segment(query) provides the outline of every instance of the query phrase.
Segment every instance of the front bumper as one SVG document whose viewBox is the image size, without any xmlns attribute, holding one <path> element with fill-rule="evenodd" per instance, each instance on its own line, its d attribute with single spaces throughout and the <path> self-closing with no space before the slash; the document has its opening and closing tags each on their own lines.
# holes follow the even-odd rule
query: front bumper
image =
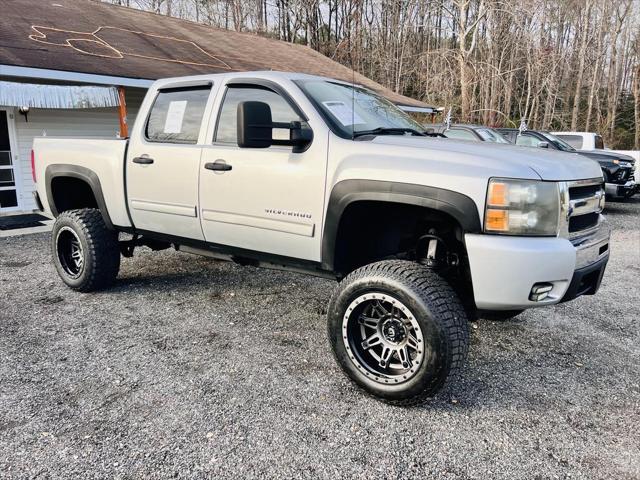
<svg viewBox="0 0 640 480">
<path fill-rule="evenodd" d="M 630 180 L 623 184 L 605 183 L 605 192 L 608 196 L 617 197 L 627 197 L 632 195 L 639 191 L 640 184 L 639 186 L 634 180 Z"/>
<path fill-rule="evenodd" d="M 576 270 L 568 288 L 560 302 L 566 302 L 574 299 L 582 295 L 594 295 L 598 290 L 600 286 L 608 260 L 608 256 L 600 259 L 594 263 Z"/>
<path fill-rule="evenodd" d="M 515 237 L 481 234 L 466 234 L 465 238 L 471 273 L 475 301 L 477 308 L 487 310 L 509 310 L 533 308 L 570 300 L 580 295 L 593 294 L 598 290 L 609 256 L 609 246 L 610 228 L 602 216 L 597 227 L 581 238 L 572 240 L 558 237 Z M 539 283 L 550 283 L 553 287 L 548 297 L 540 301 L 531 301 L 529 297 L 533 286 Z"/>
</svg>

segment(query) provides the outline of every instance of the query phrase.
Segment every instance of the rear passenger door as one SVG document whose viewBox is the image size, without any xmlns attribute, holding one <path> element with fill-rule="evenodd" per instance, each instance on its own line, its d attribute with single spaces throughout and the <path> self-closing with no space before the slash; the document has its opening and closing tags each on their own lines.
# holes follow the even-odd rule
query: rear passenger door
<svg viewBox="0 0 640 480">
<path fill-rule="evenodd" d="M 200 158 L 202 153 L 201 134 L 207 128 L 204 121 L 212 92 L 212 84 L 165 88 L 158 90 L 145 122 L 137 122 L 129 148 L 126 163 L 126 178 L 129 210 L 136 229 L 201 240 L 204 239 L 198 216 L 198 181 Z"/>
</svg>

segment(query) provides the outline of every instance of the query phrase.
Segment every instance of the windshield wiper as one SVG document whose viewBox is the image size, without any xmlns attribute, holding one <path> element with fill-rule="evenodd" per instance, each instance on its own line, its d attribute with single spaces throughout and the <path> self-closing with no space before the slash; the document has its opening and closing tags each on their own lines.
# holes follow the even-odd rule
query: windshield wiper
<svg viewBox="0 0 640 480">
<path fill-rule="evenodd" d="M 355 132 L 353 134 L 353 138 L 368 135 L 400 134 L 410 133 L 416 136 L 427 136 L 426 133 L 410 128 L 398 127 L 379 127 L 374 129 Z"/>
</svg>

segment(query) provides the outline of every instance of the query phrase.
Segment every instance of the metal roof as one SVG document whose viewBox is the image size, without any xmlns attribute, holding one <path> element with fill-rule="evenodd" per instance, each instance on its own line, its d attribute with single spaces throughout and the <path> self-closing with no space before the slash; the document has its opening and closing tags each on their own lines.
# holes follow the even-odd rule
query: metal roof
<svg viewBox="0 0 640 480">
<path fill-rule="evenodd" d="M 0 81 L 0 105 L 4 106 L 58 109 L 99 108 L 114 107 L 120 105 L 117 88 L 112 86 L 76 86 L 36 84 L 17 82 Z"/>
</svg>

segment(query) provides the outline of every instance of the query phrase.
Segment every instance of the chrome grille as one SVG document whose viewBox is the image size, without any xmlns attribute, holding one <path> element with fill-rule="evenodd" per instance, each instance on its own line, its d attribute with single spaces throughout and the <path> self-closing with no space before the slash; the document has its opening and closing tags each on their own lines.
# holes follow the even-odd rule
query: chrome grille
<svg viewBox="0 0 640 480">
<path fill-rule="evenodd" d="M 561 183 L 561 189 L 562 213 L 560 234 L 567 238 L 574 239 L 588 234 L 598 227 L 600 220 L 600 213 L 603 209 L 605 193 L 604 186 L 602 179 L 591 179 Z"/>
</svg>

